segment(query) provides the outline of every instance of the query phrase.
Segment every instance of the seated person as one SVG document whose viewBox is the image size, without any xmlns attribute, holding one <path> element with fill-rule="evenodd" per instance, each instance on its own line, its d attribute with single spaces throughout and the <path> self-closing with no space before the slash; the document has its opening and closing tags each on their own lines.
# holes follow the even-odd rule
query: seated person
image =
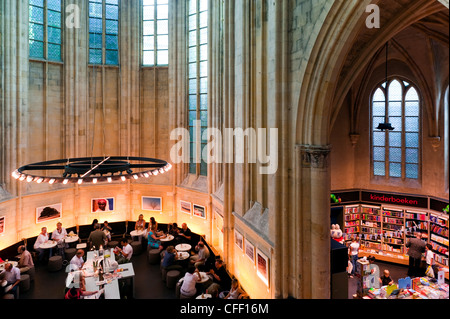
<svg viewBox="0 0 450 319">
<path fill-rule="evenodd" d="M 387 270 L 384 270 L 383 275 L 380 279 L 380 282 L 381 286 L 385 286 L 394 284 L 394 282 L 391 277 L 390 274 L 389 270 L 385 269 Z"/>
<path fill-rule="evenodd" d="M 164 255 L 162 262 L 162 267 L 168 271 L 171 270 L 178 270 L 182 271 L 183 269 L 184 268 L 180 265 L 174 263 L 178 258 L 177 252 L 173 246 L 168 246 Z"/>
<path fill-rule="evenodd" d="M 158 223 L 153 216 L 152 218 L 151 216 L 147 230 L 147 231 L 149 234 L 151 230 L 155 235 L 160 236 L 161 236 L 165 233 L 162 231 L 158 230 Z"/>
<path fill-rule="evenodd" d="M 199 273 L 199 270 L 193 267 L 189 267 L 183 279 L 183 282 L 180 289 L 180 293 L 187 297 L 193 297 L 197 294 L 197 290 L 196 285 L 201 279 L 201 277 Z"/>
<path fill-rule="evenodd" d="M 5 269 L 0 273 L 4 274 L 6 282 L 7 282 L 5 290 L 6 293 L 10 293 L 14 295 L 14 299 L 18 299 L 18 293 L 17 289 L 18 289 L 21 277 L 20 270 L 16 267 L 11 264 L 12 263 L 8 263 L 5 265 Z"/>
<path fill-rule="evenodd" d="M 144 230 L 145 228 L 146 223 L 143 217 L 143 214 L 140 214 L 137 221 L 136 220 L 135 226 L 135 230 Z"/>
<path fill-rule="evenodd" d="M 152 230 L 149 230 L 148 235 L 148 246 L 152 248 L 159 249 L 161 253 L 162 249 L 163 251 L 163 247 L 161 244 L 160 239 L 165 237 L 167 236 L 163 234 L 159 236 L 159 235 Z"/>
<path fill-rule="evenodd" d="M 175 239 L 178 235 L 179 231 L 177 224 L 178 223 L 169 223 L 168 226 L 168 234 L 172 235 Z"/>
<path fill-rule="evenodd" d="M 210 269 L 208 275 L 213 281 L 213 283 L 216 283 L 220 285 L 220 291 L 226 291 L 230 290 L 231 285 L 231 281 L 229 276 L 227 272 L 226 271 L 223 261 L 220 259 L 216 259 L 214 266 Z"/>
<path fill-rule="evenodd" d="M 192 233 L 190 229 L 188 227 L 186 223 L 183 223 L 182 226 L 181 231 L 180 229 L 176 240 L 177 238 L 177 243 L 185 243 L 189 244 L 191 243 Z"/>
<path fill-rule="evenodd" d="M 114 248 L 114 252 L 118 258 L 116 260 L 118 264 L 129 263 L 133 253 L 133 249 L 132 247 L 124 237 L 121 241 L 122 248 L 118 247 Z"/>
<path fill-rule="evenodd" d="M 190 262 L 193 263 L 196 268 L 198 268 L 205 265 L 206 260 L 207 260 L 210 255 L 210 253 L 208 247 L 201 241 L 200 240 L 195 248 L 195 250 L 199 252 L 193 256 L 190 257 Z"/>
<path fill-rule="evenodd" d="M 67 291 L 65 295 L 65 299 L 82 299 L 86 296 L 90 296 L 96 294 L 99 296 L 104 293 L 104 289 L 102 289 L 98 291 L 86 291 L 84 276 L 82 274 L 78 274 L 73 278 L 80 278 L 78 279 L 74 279 L 74 283 L 71 288 Z"/>
<path fill-rule="evenodd" d="M 220 287 L 217 283 L 213 283 L 206 289 L 206 293 L 209 294 L 210 294 L 212 299 L 218 299 L 219 297 L 219 293 Z"/>
<path fill-rule="evenodd" d="M 41 229 L 41 233 L 38 236 L 34 244 L 34 248 L 39 254 L 38 259 L 39 263 L 43 261 L 46 249 L 43 249 L 39 247 L 40 245 L 45 243 L 49 240 L 49 236 L 47 232 L 47 228 L 46 227 L 42 227 Z M 52 248 L 50 248 L 49 251 L 49 257 L 53 256 L 52 255 Z"/>
<path fill-rule="evenodd" d="M 233 278 L 231 284 L 231 288 L 229 292 L 225 295 L 223 299 L 241 299 L 247 296 L 247 295 L 240 287 L 238 280 L 235 278 Z"/>
<path fill-rule="evenodd" d="M 70 265 L 73 266 L 73 269 L 80 269 L 82 268 L 84 264 L 84 260 L 83 258 L 84 254 L 84 250 L 80 249 L 79 248 L 76 252 L 76 253 L 70 262 Z"/>
<path fill-rule="evenodd" d="M 31 254 L 26 248 L 24 245 L 22 245 L 18 247 L 18 253 L 20 254 L 20 258 L 18 264 L 18 269 L 19 267 L 21 273 L 27 272 L 28 271 L 33 268 L 34 268 L 34 264 L 33 259 Z"/>
</svg>

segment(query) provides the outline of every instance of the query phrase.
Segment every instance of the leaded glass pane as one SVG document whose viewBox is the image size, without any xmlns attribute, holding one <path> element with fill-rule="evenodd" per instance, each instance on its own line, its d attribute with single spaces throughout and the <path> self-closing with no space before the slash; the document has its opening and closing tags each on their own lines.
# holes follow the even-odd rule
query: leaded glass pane
<svg viewBox="0 0 450 319">
<path fill-rule="evenodd" d="M 189 14 L 195 14 L 197 11 L 197 1 L 195 0 L 189 0 Z"/>
<path fill-rule="evenodd" d="M 418 172 L 419 168 L 417 164 L 406 164 L 405 171 L 406 169 L 406 178 L 415 179 L 419 178 L 418 177 Z"/>
<path fill-rule="evenodd" d="M 47 8 L 54 11 L 61 12 L 61 0 L 47 0 Z"/>
<path fill-rule="evenodd" d="M 168 4 L 169 2 L 169 0 L 157 0 L 157 5 Z"/>
<path fill-rule="evenodd" d="M 189 57 L 188 58 L 188 62 L 196 62 L 197 60 L 197 49 L 196 47 L 192 47 L 190 48 L 189 49 L 189 54 L 188 52 Z"/>
<path fill-rule="evenodd" d="M 113 50 L 117 50 L 118 48 L 118 36 L 112 35 L 106 35 L 106 49 Z"/>
<path fill-rule="evenodd" d="M 50 27 L 48 27 L 48 42 L 56 44 L 60 44 L 61 42 L 61 29 Z"/>
<path fill-rule="evenodd" d="M 194 15 L 189 16 L 189 31 L 194 30 L 198 29 L 197 28 L 197 15 L 194 14 Z"/>
<path fill-rule="evenodd" d="M 61 26 L 61 14 L 60 12 L 52 11 L 48 11 L 48 26 L 56 27 L 60 28 Z"/>
<path fill-rule="evenodd" d="M 206 44 L 208 40 L 207 38 L 208 34 L 208 32 L 207 28 L 202 28 L 204 29 L 200 29 L 200 38 L 199 43 L 202 44 Z"/>
<path fill-rule="evenodd" d="M 196 94 L 192 94 L 194 95 L 189 95 L 189 110 L 196 110 L 197 108 L 197 98 Z"/>
<path fill-rule="evenodd" d="M 200 73 L 200 77 L 206 77 L 208 74 L 208 62 L 206 61 L 204 61 L 199 63 Z"/>
<path fill-rule="evenodd" d="M 374 175 L 377 176 L 385 176 L 385 162 L 380 162 L 374 161 Z"/>
<path fill-rule="evenodd" d="M 53 44 L 49 43 L 48 46 L 48 59 L 54 61 L 61 61 L 61 45 L 57 44 Z"/>
<path fill-rule="evenodd" d="M 373 120 L 373 128 L 374 130 L 377 129 L 377 128 L 380 123 L 384 123 L 385 122 L 385 118 L 383 117 L 374 117 Z"/>
<path fill-rule="evenodd" d="M 143 54 L 143 64 L 146 65 L 154 65 L 154 51 L 144 51 Z"/>
<path fill-rule="evenodd" d="M 204 77 L 206 78 L 200 78 L 200 93 L 207 93 L 207 90 L 208 78 Z"/>
<path fill-rule="evenodd" d="M 89 52 L 89 62 L 93 64 L 101 64 L 102 62 L 102 50 L 100 49 L 90 49 Z"/>
<path fill-rule="evenodd" d="M 378 88 L 375 92 L 373 96 L 373 102 L 383 102 L 383 106 L 385 101 L 385 96 L 383 90 L 380 88 Z"/>
<path fill-rule="evenodd" d="M 392 177 L 401 177 L 401 163 L 389 163 L 389 175 Z"/>
<path fill-rule="evenodd" d="M 197 79 L 190 79 L 189 82 L 189 94 L 193 94 L 197 93 Z"/>
<path fill-rule="evenodd" d="M 392 162 L 401 162 L 402 160 L 402 155 L 401 148 L 396 148 L 390 147 L 389 150 L 389 161 Z"/>
<path fill-rule="evenodd" d="M 117 35 L 118 34 L 118 30 L 119 24 L 118 26 L 118 21 L 110 20 L 106 20 L 105 24 L 106 28 L 106 34 L 113 34 Z"/>
<path fill-rule="evenodd" d="M 206 127 L 208 124 L 208 118 L 207 111 L 200 111 L 200 115 L 201 125 Z"/>
<path fill-rule="evenodd" d="M 114 65 L 118 64 L 118 51 L 116 50 L 106 50 L 106 64 L 110 65 Z"/>
<path fill-rule="evenodd" d="M 205 11 L 208 10 L 208 0 L 199 0 L 199 9 L 200 13 L 201 11 Z"/>
<path fill-rule="evenodd" d="M 89 32 L 92 33 L 97 33 L 102 34 L 102 19 L 94 18 L 89 18 Z"/>
<path fill-rule="evenodd" d="M 29 0 L 29 4 L 31 5 L 43 7 L 44 5 L 44 0 Z"/>
<path fill-rule="evenodd" d="M 39 41 L 31 40 L 30 38 L 29 43 L 29 53 L 30 57 L 39 58 L 44 58 L 44 47 L 43 42 Z"/>
<path fill-rule="evenodd" d="M 154 36 L 144 36 L 143 39 L 143 46 L 145 51 L 150 50 L 154 50 Z"/>
<path fill-rule="evenodd" d="M 373 132 L 373 145 L 376 146 L 385 146 L 385 132 Z"/>
<path fill-rule="evenodd" d="M 149 35 L 153 36 L 154 34 L 154 21 L 152 20 L 150 21 L 144 21 L 143 24 L 143 35 L 145 36 L 149 36 Z"/>
<path fill-rule="evenodd" d="M 408 147 L 418 148 L 419 146 L 419 137 L 418 133 L 405 133 L 405 139 L 406 143 L 405 146 Z"/>
<path fill-rule="evenodd" d="M 394 129 L 394 131 L 398 131 L 401 132 L 402 130 L 402 118 L 400 117 L 391 117 L 390 116 L 389 121 Z"/>
<path fill-rule="evenodd" d="M 207 96 L 208 98 L 207 94 L 200 94 L 200 110 L 207 110 L 208 105 Z"/>
<path fill-rule="evenodd" d="M 405 102 L 405 116 L 419 116 L 419 102 L 415 101 L 413 102 Z"/>
<path fill-rule="evenodd" d="M 373 147 L 373 157 L 374 161 L 385 161 L 385 148 L 383 147 Z"/>
<path fill-rule="evenodd" d="M 154 6 L 144 6 L 143 9 L 143 20 L 153 20 L 154 18 Z"/>
<path fill-rule="evenodd" d="M 29 23 L 29 37 L 30 39 L 43 41 L 44 39 L 44 26 L 39 24 L 31 23 Z"/>
<path fill-rule="evenodd" d="M 413 163 L 418 164 L 419 157 L 418 150 L 417 148 L 406 148 L 405 153 L 406 151 L 406 163 Z"/>
<path fill-rule="evenodd" d="M 393 80 L 390 84 L 388 90 L 388 100 L 391 101 L 402 101 L 402 87 L 399 81 L 397 80 Z"/>
<path fill-rule="evenodd" d="M 373 107 L 372 112 L 373 116 L 385 116 L 385 101 L 381 101 L 383 102 L 373 102 Z"/>
<path fill-rule="evenodd" d="M 195 63 L 189 63 L 188 68 L 189 68 L 188 77 L 191 78 L 197 78 L 197 64 Z"/>
<path fill-rule="evenodd" d="M 195 31 L 190 31 L 189 34 L 188 39 L 189 37 L 189 46 L 193 46 L 197 44 L 197 32 Z"/>
<path fill-rule="evenodd" d="M 402 116 L 402 103 L 400 102 L 391 102 L 390 100 L 388 108 L 388 112 L 389 116 Z"/>
<path fill-rule="evenodd" d="M 405 130 L 411 132 L 418 132 L 419 130 L 419 121 L 418 117 L 406 117 L 405 120 Z"/>
<path fill-rule="evenodd" d="M 32 22 L 42 24 L 44 23 L 44 9 L 40 7 L 30 6 L 29 9 L 29 21 Z"/>
<path fill-rule="evenodd" d="M 167 35 L 168 33 L 168 20 L 158 20 L 157 23 L 157 34 L 159 35 L 164 34 L 162 35 Z"/>
<path fill-rule="evenodd" d="M 158 5 L 156 9 L 157 11 L 157 19 L 168 19 L 168 5 Z"/>
<path fill-rule="evenodd" d="M 117 20 L 118 20 L 119 16 L 119 10 L 118 6 L 112 5 L 106 5 L 105 9 L 105 13 L 106 19 Z"/>
<path fill-rule="evenodd" d="M 157 38 L 157 50 L 167 50 L 168 48 L 168 35 L 159 35 Z"/>
<path fill-rule="evenodd" d="M 406 97 L 405 95 L 405 100 L 408 101 L 419 101 L 419 97 L 415 88 L 413 87 L 411 87 L 407 92 Z"/>
<path fill-rule="evenodd" d="M 200 61 L 207 60 L 208 58 L 208 45 L 206 44 L 199 46 L 200 50 Z"/>
<path fill-rule="evenodd" d="M 204 28 L 207 27 L 208 19 L 208 13 L 207 11 L 205 12 L 200 13 L 199 18 L 199 26 L 200 28 Z"/>
<path fill-rule="evenodd" d="M 189 126 L 194 126 L 194 121 L 197 120 L 197 112 L 195 111 L 189 111 Z"/>
<path fill-rule="evenodd" d="M 102 4 L 100 3 L 94 3 L 90 2 L 89 5 L 89 17 L 102 18 L 103 14 L 102 8 Z"/>
<path fill-rule="evenodd" d="M 105 0 L 106 4 L 120 5 L 119 4 L 119 0 Z"/>
<path fill-rule="evenodd" d="M 158 58 L 157 64 L 160 65 L 168 65 L 169 61 L 169 57 L 168 50 L 158 50 L 157 53 L 157 60 Z"/>
<path fill-rule="evenodd" d="M 400 132 L 391 132 L 393 131 L 389 132 L 389 146 L 397 147 L 401 147 L 402 145 L 402 133 Z"/>
<path fill-rule="evenodd" d="M 102 47 L 102 36 L 101 34 L 91 33 L 89 36 L 89 47 L 95 49 L 101 49 Z"/>
</svg>

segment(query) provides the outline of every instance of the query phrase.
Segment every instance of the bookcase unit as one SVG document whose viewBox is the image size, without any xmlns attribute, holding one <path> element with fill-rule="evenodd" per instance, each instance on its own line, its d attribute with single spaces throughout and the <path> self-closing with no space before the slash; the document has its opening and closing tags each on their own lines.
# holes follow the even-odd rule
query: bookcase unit
<svg viewBox="0 0 450 319">
<path fill-rule="evenodd" d="M 421 232 L 424 239 L 432 245 L 432 249 L 435 254 L 435 260 L 437 264 L 447 269 L 446 276 L 448 279 L 449 255 L 449 219 L 448 215 L 432 211 L 410 209 L 401 207 L 396 207 L 380 205 L 355 204 L 353 205 L 344 206 L 344 238 L 346 242 L 350 241 L 352 236 L 360 237 L 361 251 L 361 256 L 365 256 L 372 255 L 381 260 L 407 265 L 409 259 L 405 245 L 407 241 L 410 237 L 414 236 L 414 232 Z"/>
</svg>

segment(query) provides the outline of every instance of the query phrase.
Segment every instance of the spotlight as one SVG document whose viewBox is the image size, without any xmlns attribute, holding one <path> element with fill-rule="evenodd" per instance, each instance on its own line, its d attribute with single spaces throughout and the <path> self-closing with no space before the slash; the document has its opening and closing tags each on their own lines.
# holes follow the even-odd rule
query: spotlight
<svg viewBox="0 0 450 319">
<path fill-rule="evenodd" d="M 64 185 L 68 183 L 69 181 L 69 179 L 64 179 L 63 183 Z"/>
<path fill-rule="evenodd" d="M 92 184 L 96 184 L 97 182 L 97 178 L 93 178 L 92 182 L 94 183 Z"/>
<path fill-rule="evenodd" d="M 107 177 L 107 180 L 110 184 L 112 182 L 112 178 L 111 177 Z"/>
<path fill-rule="evenodd" d="M 121 179 L 122 181 L 126 181 L 126 177 L 125 176 L 121 176 Z"/>
<path fill-rule="evenodd" d="M 56 180 L 54 179 L 50 179 L 49 184 L 51 184 L 51 185 L 55 183 Z"/>
<path fill-rule="evenodd" d="M 78 179 L 78 184 L 82 184 L 83 183 L 83 179 L 79 178 L 81 179 Z"/>
<path fill-rule="evenodd" d="M 44 179 L 41 177 L 42 178 L 38 178 L 36 182 L 39 184 L 43 182 Z"/>
<path fill-rule="evenodd" d="M 137 174 L 135 174 L 134 173 L 133 178 L 137 180 L 139 178 Z"/>
<path fill-rule="evenodd" d="M 31 182 L 33 179 L 33 177 L 31 176 L 27 176 L 26 179 L 27 182 Z"/>
</svg>

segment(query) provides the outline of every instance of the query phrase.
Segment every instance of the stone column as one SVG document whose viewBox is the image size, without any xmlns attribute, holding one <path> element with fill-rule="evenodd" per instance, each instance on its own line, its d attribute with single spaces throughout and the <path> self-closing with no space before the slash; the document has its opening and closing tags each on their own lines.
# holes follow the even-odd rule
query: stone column
<svg viewBox="0 0 450 319">
<path fill-rule="evenodd" d="M 330 146 L 316 145 L 298 145 L 298 153 L 300 156 L 297 177 L 300 179 L 296 197 L 300 202 L 297 208 L 297 214 L 300 214 L 299 222 L 301 226 L 299 229 L 302 234 L 300 238 L 301 256 L 299 262 L 303 264 L 301 276 L 302 280 L 301 285 L 302 289 L 301 298 L 316 299 L 330 299 L 330 240 L 329 236 L 330 214 L 330 202 L 329 198 L 330 184 L 329 159 Z"/>
</svg>

